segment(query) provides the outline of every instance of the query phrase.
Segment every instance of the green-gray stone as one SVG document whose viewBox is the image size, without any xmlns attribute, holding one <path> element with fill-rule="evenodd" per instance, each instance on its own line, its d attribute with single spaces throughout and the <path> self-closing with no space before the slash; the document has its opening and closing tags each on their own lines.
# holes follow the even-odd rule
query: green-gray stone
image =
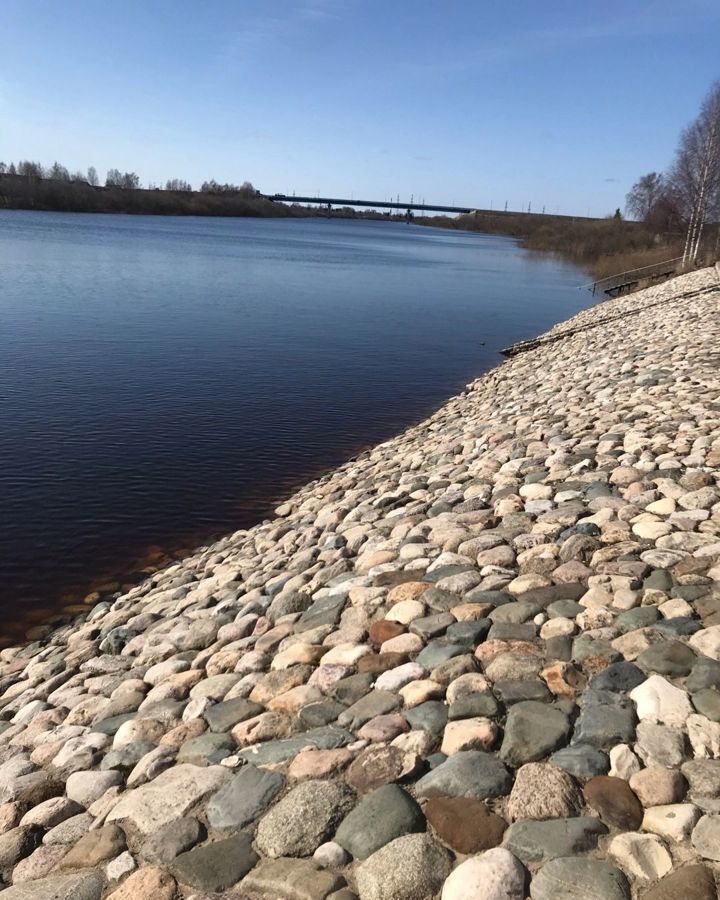
<svg viewBox="0 0 720 900">
<path fill-rule="evenodd" d="M 608 830 L 599 819 L 592 817 L 580 817 L 576 818 L 562 818 L 545 821 L 522 820 L 514 823 L 505 832 L 502 845 L 515 855 L 525 864 L 543 862 L 556 858 L 587 852 L 595 848 L 600 836 L 608 833 Z"/>
<path fill-rule="evenodd" d="M 712 688 L 705 688 L 691 695 L 692 702 L 698 712 L 715 722 L 720 722 L 720 692 Z"/>
<path fill-rule="evenodd" d="M 343 820 L 333 839 L 356 858 L 365 859 L 377 850 L 402 835 L 425 830 L 426 824 L 424 815 L 420 807 L 414 799 L 397 785 L 391 784 L 379 788 L 363 799 Z"/>
<path fill-rule="evenodd" d="M 666 641 L 661 643 L 651 645 L 638 656 L 636 661 L 638 666 L 644 670 L 672 677 L 676 677 L 689 674 L 696 659 L 694 652 L 690 647 L 678 641 Z"/>
<path fill-rule="evenodd" d="M 504 738 L 500 750 L 500 757 L 506 762 L 515 767 L 544 758 L 567 742 L 570 732 L 570 723 L 567 715 L 555 706 L 534 701 L 523 701 L 511 707 L 506 721 Z"/>
<path fill-rule="evenodd" d="M 239 881 L 253 868 L 259 858 L 252 847 L 251 837 L 247 834 L 242 833 L 226 839 L 194 848 L 176 857 L 169 867 L 172 874 L 182 884 L 208 891 L 224 891 Z"/>
</svg>

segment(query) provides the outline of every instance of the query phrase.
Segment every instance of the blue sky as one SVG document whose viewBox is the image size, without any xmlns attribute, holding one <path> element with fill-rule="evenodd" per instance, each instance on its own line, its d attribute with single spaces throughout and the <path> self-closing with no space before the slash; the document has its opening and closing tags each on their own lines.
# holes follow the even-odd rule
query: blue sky
<svg viewBox="0 0 720 900">
<path fill-rule="evenodd" d="M 692 119 L 711 82 L 720 76 L 720 4 L 715 0 L 507 0 L 503 3 L 480 0 L 173 0 L 0 0 L 0 159 L 33 158 L 48 164 L 57 159 L 73 170 L 95 165 L 103 177 L 109 167 L 136 171 L 144 182 L 182 176 L 197 186 L 205 178 L 238 182 L 248 179 L 265 191 L 382 198 L 392 195 L 424 197 L 435 202 L 518 208 L 601 215 L 614 211 L 637 176 L 669 165 L 680 129 Z"/>
</svg>

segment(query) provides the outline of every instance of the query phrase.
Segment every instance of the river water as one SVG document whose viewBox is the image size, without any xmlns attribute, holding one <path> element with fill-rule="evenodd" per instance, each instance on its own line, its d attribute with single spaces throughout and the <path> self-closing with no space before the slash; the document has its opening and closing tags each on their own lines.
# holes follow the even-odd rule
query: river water
<svg viewBox="0 0 720 900">
<path fill-rule="evenodd" d="M 590 295 L 576 287 L 587 279 L 582 271 L 557 259 L 526 252 L 511 239 L 387 222 L 326 219 L 270 220 L 113 216 L 3 211 L 0 216 L 0 640 L 14 638 L 18 621 L 31 622 L 103 584 L 127 583 L 131 571 L 160 562 L 211 537 L 257 522 L 288 490 L 426 416 L 469 381 L 500 361 L 499 348 L 532 336 L 590 303 Z"/>
</svg>

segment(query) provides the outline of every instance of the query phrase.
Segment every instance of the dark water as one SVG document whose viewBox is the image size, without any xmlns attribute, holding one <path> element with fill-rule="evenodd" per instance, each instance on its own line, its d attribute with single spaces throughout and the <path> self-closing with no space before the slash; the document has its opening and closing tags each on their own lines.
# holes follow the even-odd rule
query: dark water
<svg viewBox="0 0 720 900">
<path fill-rule="evenodd" d="M 0 211 L 0 638 L 18 618 L 85 593 L 99 580 L 118 577 L 162 549 L 189 547 L 213 535 L 251 524 L 290 488 L 425 416 L 497 360 L 499 348 L 544 329 L 589 303 L 589 295 L 576 289 L 585 274 L 571 266 L 520 250 L 512 240 L 383 222 L 328 220 L 261 220 L 109 216 Z"/>
</svg>

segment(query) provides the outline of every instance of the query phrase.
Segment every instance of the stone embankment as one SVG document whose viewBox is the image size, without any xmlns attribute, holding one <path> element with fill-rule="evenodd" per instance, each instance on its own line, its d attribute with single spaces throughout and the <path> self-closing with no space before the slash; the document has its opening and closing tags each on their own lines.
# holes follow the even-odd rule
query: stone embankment
<svg viewBox="0 0 720 900">
<path fill-rule="evenodd" d="M 428 420 L 301 490 L 277 510 L 277 518 L 200 551 L 42 642 L 0 652 L 0 871 L 6 900 L 175 900 L 182 897 L 264 900 L 523 900 L 716 900 L 720 876 L 720 288 L 715 270 L 705 270 L 583 312 L 541 341 L 475 382 Z"/>
</svg>

